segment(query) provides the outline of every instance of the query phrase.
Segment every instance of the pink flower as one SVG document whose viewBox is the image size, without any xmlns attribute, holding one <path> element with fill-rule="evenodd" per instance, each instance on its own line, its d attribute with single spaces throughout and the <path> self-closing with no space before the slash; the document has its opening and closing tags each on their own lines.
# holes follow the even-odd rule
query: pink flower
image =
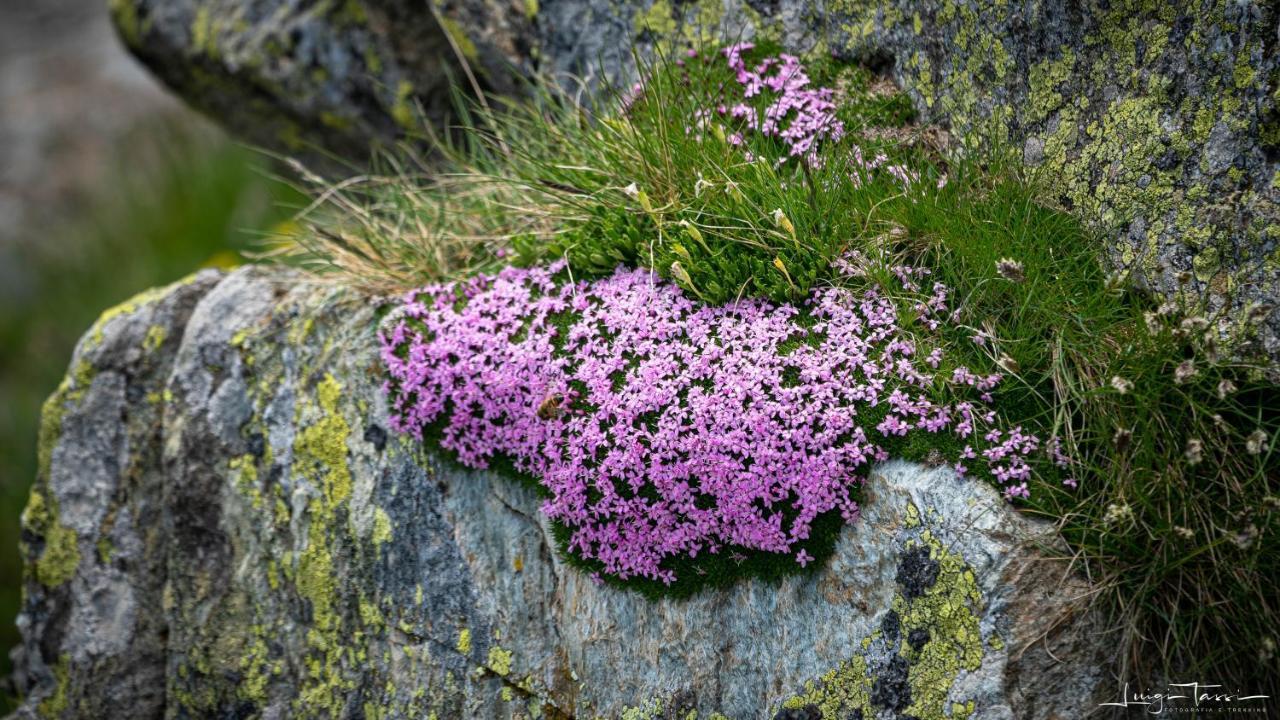
<svg viewBox="0 0 1280 720">
<path fill-rule="evenodd" d="M 600 280 L 569 282 L 562 261 L 547 267 L 515 268 L 409 292 L 379 335 L 392 428 L 421 440 L 428 428 L 438 429 L 440 444 L 465 465 L 482 469 L 500 455 L 542 484 L 549 494 L 541 510 L 568 531 L 568 550 L 612 577 L 677 581 L 669 561 L 733 549 L 793 555 L 802 566 L 815 559 L 801 547 L 818 517 L 836 512 L 849 522 L 858 517 L 854 494 L 872 464 L 889 458 L 885 442 L 917 432 L 950 433 L 969 440 L 961 457 L 1002 483 L 1009 498 L 1025 498 L 1038 439 L 1020 429 L 994 428 L 995 416 L 977 397 L 1000 383 L 1000 375 L 978 376 L 961 366 L 951 372 L 951 391 L 970 398 L 946 404 L 934 399 L 931 369 L 946 359 L 936 347 L 925 357 L 899 321 L 897 302 L 873 288 L 859 292 L 836 286 L 815 287 L 802 307 L 749 299 L 717 308 L 699 304 L 646 270 L 621 268 Z M 919 299 L 945 318 L 947 290 L 936 285 Z M 888 410 L 873 432 L 860 419 L 882 405 Z M 917 285 L 927 271 L 902 266 L 899 278 Z M 798 336 L 807 341 L 785 353 L 780 348 Z M 861 267 L 866 258 L 843 258 L 849 268 Z"/>
</svg>

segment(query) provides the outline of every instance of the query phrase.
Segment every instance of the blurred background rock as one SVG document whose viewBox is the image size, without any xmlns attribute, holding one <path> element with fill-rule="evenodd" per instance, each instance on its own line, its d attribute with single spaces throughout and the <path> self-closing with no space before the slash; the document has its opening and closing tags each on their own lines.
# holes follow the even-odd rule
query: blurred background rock
<svg viewBox="0 0 1280 720">
<path fill-rule="evenodd" d="M 18 640 L 13 621 L 20 603 L 19 520 L 36 467 L 36 435 L 41 404 L 62 376 L 76 339 L 101 311 L 148 287 L 177 279 L 204 265 L 233 265 L 262 232 L 287 218 L 294 200 L 287 187 L 273 179 L 264 158 L 238 145 L 174 99 L 127 54 L 113 32 L 104 0 L 0 0 L 0 678 L 10 675 L 8 651 Z M 0 685 L 0 714 L 8 710 L 8 692 Z"/>
</svg>

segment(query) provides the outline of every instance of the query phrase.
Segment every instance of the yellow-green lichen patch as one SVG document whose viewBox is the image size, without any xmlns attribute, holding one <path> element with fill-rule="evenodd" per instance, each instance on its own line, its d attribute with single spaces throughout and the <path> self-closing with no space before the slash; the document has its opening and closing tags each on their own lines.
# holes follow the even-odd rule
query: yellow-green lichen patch
<svg viewBox="0 0 1280 720">
<path fill-rule="evenodd" d="M 191 29 L 191 36 L 192 46 L 199 52 L 212 56 L 217 54 L 217 49 L 214 40 L 213 20 L 210 7 L 206 3 L 197 8 L 196 14 Z"/>
<path fill-rule="evenodd" d="M 470 653 L 472 647 L 471 630 L 468 628 L 462 628 L 459 633 L 458 639 L 455 645 L 455 649 L 460 653 L 465 655 Z"/>
<path fill-rule="evenodd" d="M 816 710 L 824 720 L 842 720 L 860 711 L 864 717 L 873 717 L 887 705 L 901 714 L 929 720 L 970 716 L 974 703 L 948 699 L 959 672 L 979 669 L 984 657 L 979 615 L 982 600 L 975 575 L 961 557 L 948 551 L 940 539 L 923 524 L 922 518 L 936 516 L 932 511 L 923 513 L 912 503 L 904 511 L 904 529 L 908 534 L 897 578 L 898 588 L 887 617 L 893 618 L 861 640 L 859 652 L 820 678 L 807 682 L 803 691 L 785 700 L 782 708 Z M 993 636 L 991 645 L 994 649 L 999 639 Z"/>
<path fill-rule="evenodd" d="M 52 669 L 56 683 L 53 692 L 38 704 L 37 711 L 41 718 L 60 718 L 69 707 L 68 687 L 70 680 L 69 666 L 70 660 L 68 655 L 62 654 Z"/>
<path fill-rule="evenodd" d="M 389 515 L 380 507 L 374 507 L 373 527 L 371 536 L 371 540 L 374 544 L 375 548 L 379 547 L 392 539 L 392 524 Z"/>
<path fill-rule="evenodd" d="M 1062 107 L 1066 101 L 1062 93 L 1062 86 L 1069 80 L 1076 63 L 1076 54 L 1069 48 L 1064 48 L 1056 59 L 1049 58 L 1031 66 L 1029 76 L 1029 101 L 1024 110 L 1025 123 L 1033 123 L 1048 118 L 1052 113 Z"/>
<path fill-rule="evenodd" d="M 477 48 L 460 24 L 448 17 L 440 16 L 439 20 L 441 25 L 461 54 L 469 61 L 475 61 L 479 58 Z"/>
<path fill-rule="evenodd" d="M 351 494 L 352 480 L 347 462 L 350 427 L 338 408 L 342 387 L 331 375 L 326 374 L 317 385 L 314 403 L 299 403 L 299 419 L 307 409 L 318 411 L 319 417 L 299 432 L 294 444 L 294 471 L 313 485 L 315 494 L 308 508 L 307 545 L 297 556 L 293 576 L 299 595 L 311 604 L 311 625 L 307 632 L 308 655 L 301 689 L 294 710 L 303 715 L 327 715 L 336 713 L 355 684 L 345 671 L 358 660 L 355 649 L 363 636 L 359 631 L 347 632 L 336 606 L 338 596 L 331 544 L 341 531 L 339 519 L 346 516 L 338 511 L 345 506 Z"/>
<path fill-rule="evenodd" d="M 59 521 L 56 501 L 49 499 L 37 488 L 33 488 L 28 504 L 23 515 L 24 526 L 34 534 L 43 536 L 44 546 L 35 564 L 35 578 L 46 587 L 57 587 L 70 580 L 75 574 L 81 559 L 77 536 L 74 530 L 64 526 Z"/>
<path fill-rule="evenodd" d="M 621 714 L 621 720 L 656 720 L 664 715 L 664 705 L 661 700 L 651 699 L 637 706 L 624 708 Z"/>
<path fill-rule="evenodd" d="M 513 653 L 494 644 L 489 650 L 488 657 L 487 668 L 497 675 L 505 677 L 510 673 L 513 657 Z"/>
<path fill-rule="evenodd" d="M 399 126 L 404 129 L 411 130 L 416 128 L 416 114 L 413 102 L 413 94 L 414 88 L 413 84 L 406 80 L 401 80 L 397 85 L 394 102 L 389 113 Z"/>
<path fill-rule="evenodd" d="M 250 454 L 232 458 L 229 462 L 229 467 L 235 475 L 234 485 L 243 497 L 249 499 L 254 509 L 260 509 L 263 505 L 263 499 L 259 489 L 257 469 L 254 456 Z"/>
<path fill-rule="evenodd" d="M 36 576 L 38 581 L 47 587 L 57 587 L 70 580 L 75 574 L 81 559 L 77 537 L 73 530 L 56 523 L 49 530 L 45 537 L 45 547 L 36 564 Z"/>
<path fill-rule="evenodd" d="M 152 325 L 148 329 L 143 341 L 143 350 L 148 353 L 152 353 L 159 349 L 167 338 L 168 334 L 167 328 L 161 325 Z"/>
<path fill-rule="evenodd" d="M 822 676 L 818 682 L 807 682 L 804 692 L 790 698 L 783 703 L 783 708 L 798 709 L 808 706 L 816 707 L 821 713 L 822 720 L 842 720 L 860 710 L 866 718 L 874 716 L 870 702 L 871 681 L 867 673 L 867 664 L 863 657 L 855 656 Z"/>
<path fill-rule="evenodd" d="M 143 32 L 142 25 L 138 16 L 137 5 L 131 0 L 109 0 L 109 11 L 122 39 L 129 47 L 139 47 Z"/>
<path fill-rule="evenodd" d="M 105 536 L 98 539 L 96 543 L 96 548 L 98 560 L 101 565 L 108 565 L 115 552 L 115 548 L 110 538 Z"/>
<path fill-rule="evenodd" d="M 978 612 L 982 601 L 974 573 L 959 556 L 949 552 L 938 539 L 932 537 L 921 541 L 928 549 L 930 558 L 938 563 L 937 578 L 933 585 L 921 596 L 910 599 L 901 594 L 895 597 L 893 605 L 901 618 L 901 653 L 910 661 L 909 680 L 912 701 L 905 713 L 924 718 L 943 718 L 949 691 L 961 670 L 977 670 L 981 665 L 984 655 Z M 927 631 L 929 640 L 917 651 L 908 645 L 907 639 L 915 630 Z"/>
<path fill-rule="evenodd" d="M 64 390 L 60 389 L 47 399 L 42 407 L 38 436 L 37 453 L 37 472 L 39 477 L 47 480 L 51 466 L 53 452 L 61 434 L 63 417 L 65 412 L 64 401 Z"/>
<path fill-rule="evenodd" d="M 702 47 L 719 42 L 725 29 L 725 5 L 718 0 L 693 0 L 689 2 L 673 3 L 668 0 L 654 0 L 649 7 L 636 12 L 632 19 L 632 33 L 636 38 L 648 40 L 663 54 L 685 46 Z M 740 5 L 731 19 L 735 28 L 742 26 L 754 28 L 756 39 L 776 39 L 778 32 L 774 24 L 765 23 L 759 13 L 748 5 Z"/>
<path fill-rule="evenodd" d="M 194 273 L 168 286 L 153 288 L 144 291 L 117 305 L 102 312 L 97 320 L 89 331 L 90 341 L 86 346 L 93 347 L 101 344 L 105 336 L 104 332 L 107 324 L 116 318 L 134 313 L 145 306 L 169 296 L 175 288 L 190 284 L 195 278 Z"/>
<path fill-rule="evenodd" d="M 671 5 L 665 0 L 655 0 L 648 9 L 635 15 L 634 22 L 634 30 L 637 34 L 648 31 L 661 36 L 670 36 L 675 34 L 678 26 Z"/>
<path fill-rule="evenodd" d="M 264 637 L 265 628 L 254 628 L 254 635 L 240 664 L 242 679 L 239 690 L 240 694 L 246 699 L 251 700 L 258 704 L 264 704 L 267 700 L 267 689 L 271 678 L 276 672 L 276 668 L 270 660 L 269 649 Z"/>
<path fill-rule="evenodd" d="M 321 520 L 332 520 L 335 509 L 350 497 L 352 489 L 352 479 L 347 463 L 348 448 L 347 440 L 351 432 L 349 425 L 337 408 L 342 388 L 332 375 L 326 374 L 316 389 L 321 418 L 301 431 L 295 443 L 295 467 L 307 477 L 318 482 L 323 498 L 317 509 Z"/>
</svg>

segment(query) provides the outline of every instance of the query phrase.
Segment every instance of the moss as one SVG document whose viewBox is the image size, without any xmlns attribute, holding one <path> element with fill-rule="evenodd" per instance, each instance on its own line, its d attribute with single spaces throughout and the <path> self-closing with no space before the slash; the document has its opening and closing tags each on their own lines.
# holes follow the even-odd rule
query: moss
<svg viewBox="0 0 1280 720">
<path fill-rule="evenodd" d="M 64 654 L 59 657 L 57 662 L 52 669 L 56 684 L 52 693 L 38 704 L 37 709 L 39 716 L 43 718 L 59 718 L 65 713 L 69 706 L 68 690 L 70 681 L 70 675 L 69 671 L 70 659 L 68 655 Z"/>
</svg>

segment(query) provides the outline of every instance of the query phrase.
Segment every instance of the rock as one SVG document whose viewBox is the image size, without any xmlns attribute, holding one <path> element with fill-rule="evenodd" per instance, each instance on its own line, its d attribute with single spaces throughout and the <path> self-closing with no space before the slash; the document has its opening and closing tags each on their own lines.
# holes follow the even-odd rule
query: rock
<svg viewBox="0 0 1280 720">
<path fill-rule="evenodd" d="M 1276 48 L 1277 9 L 1266 3 L 1216 0 L 1205 7 L 1176 4 L 1010 2 L 987 0 L 958 4 L 944 0 L 820 3 L 809 0 L 702 0 L 698 2 L 574 0 L 526 0 L 522 8 L 490 0 L 455 0 L 442 6 L 445 23 L 493 88 L 506 88 L 502 67 L 535 68 L 551 75 L 629 81 L 634 72 L 632 48 L 644 51 L 712 38 L 779 40 L 791 50 L 855 59 L 892 73 L 927 120 L 949 125 L 957 135 L 1022 149 L 1024 158 L 1055 183 L 1057 196 L 1112 238 L 1111 258 L 1145 285 L 1174 296 L 1179 272 L 1194 272 L 1193 289 L 1214 311 L 1255 301 L 1275 305 L 1280 297 L 1280 66 Z M 424 6 L 395 0 L 352 0 L 301 7 L 279 1 L 112 0 L 121 32 L 141 58 L 190 101 L 256 142 L 296 152 L 303 139 L 362 162 L 370 145 L 398 136 L 410 115 L 405 101 L 420 100 L 437 120 L 445 114 L 445 69 L 454 55 Z M 1280 313 L 1272 312 L 1266 320 L 1259 344 L 1280 360 Z"/>
<path fill-rule="evenodd" d="M 45 407 L 41 471 L 24 518 L 25 598 L 19 622 L 25 642 L 14 654 L 25 702 L 13 717 L 653 718 L 720 717 L 880 718 L 887 709 L 918 717 L 1044 718 L 1081 716 L 1091 709 L 1107 656 L 1099 617 L 1078 602 L 1090 589 L 1061 565 L 1062 545 L 1050 526 L 1019 515 L 990 487 L 938 469 L 892 461 L 877 468 L 865 488 L 862 519 L 843 530 L 834 555 L 821 569 L 774 584 L 753 580 L 684 600 L 648 601 L 638 594 L 601 585 L 561 561 L 531 489 L 491 473 L 463 469 L 388 430 L 376 341 L 377 301 L 328 287 L 305 284 L 287 271 L 247 267 L 227 275 L 206 272 L 108 312 L 79 344 L 66 382 Z"/>
<path fill-rule="evenodd" d="M 525 63 L 527 32 L 524 6 L 513 0 L 476 0 L 440 3 L 441 25 L 424 4 L 402 0 L 351 0 L 304 3 L 275 0 L 248 3 L 237 0 L 110 0 L 113 18 L 122 40 L 156 75 L 196 107 L 251 142 L 316 162 L 328 153 L 363 164 L 373 148 L 388 147 L 406 134 L 423 130 L 418 112 L 438 124 L 451 113 L 450 82 L 465 77 L 457 56 L 462 55 L 482 87 L 491 92 L 513 93 L 511 69 Z"/>
</svg>

